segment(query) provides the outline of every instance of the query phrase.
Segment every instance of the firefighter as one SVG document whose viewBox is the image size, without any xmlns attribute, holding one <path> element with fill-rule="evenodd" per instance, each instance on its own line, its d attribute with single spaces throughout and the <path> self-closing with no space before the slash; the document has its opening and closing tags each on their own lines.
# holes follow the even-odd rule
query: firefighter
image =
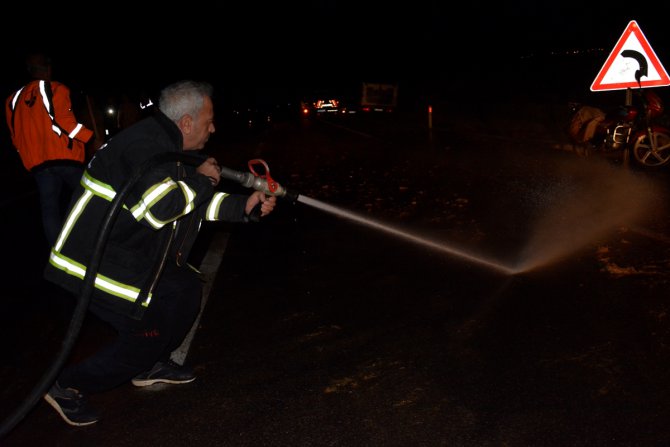
<svg viewBox="0 0 670 447">
<path fill-rule="evenodd" d="M 100 416 L 87 402 L 87 395 L 110 390 L 128 382 L 139 387 L 160 383 L 185 384 L 196 379 L 192 368 L 171 362 L 170 355 L 180 344 L 192 326 L 200 309 L 202 286 L 200 278 L 188 262 L 188 256 L 203 221 L 246 222 L 254 209 L 260 209 L 260 217 L 270 214 L 277 200 L 258 190 L 250 194 L 232 194 L 215 190 L 221 177 L 221 169 L 214 158 L 201 156 L 197 167 L 177 161 L 159 163 L 143 175 L 125 198 L 123 208 L 114 222 L 99 268 L 95 273 L 94 290 L 88 310 L 116 329 L 118 336 L 111 344 L 78 363 L 64 369 L 45 397 L 68 424 L 80 426 L 96 423 Z M 110 203 L 132 178 L 135 170 L 157 155 L 201 150 L 215 129 L 211 84 L 182 80 L 163 89 L 159 101 L 159 111 L 119 132 L 100 148 L 88 165 L 81 183 L 75 193 L 71 209 L 45 269 L 45 277 L 78 296 L 82 293 L 84 278 L 98 241 L 97 230 L 103 223 Z"/>
</svg>

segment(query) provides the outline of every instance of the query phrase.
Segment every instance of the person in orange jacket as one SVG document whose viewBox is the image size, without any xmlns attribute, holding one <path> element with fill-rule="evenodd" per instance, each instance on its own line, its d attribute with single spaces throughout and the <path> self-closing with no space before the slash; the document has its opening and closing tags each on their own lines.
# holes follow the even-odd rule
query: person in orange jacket
<svg viewBox="0 0 670 447">
<path fill-rule="evenodd" d="M 66 85 L 51 80 L 52 67 L 50 58 L 44 54 L 30 54 L 25 61 L 32 80 L 7 98 L 5 106 L 7 123 L 12 141 L 19 154 L 24 167 L 32 174 L 36 182 L 39 195 L 43 228 L 49 246 L 53 246 L 60 231 L 63 219 L 65 200 L 63 194 L 67 194 L 69 198 L 82 177 L 86 155 L 85 144 L 93 137 L 93 132 L 78 121 L 73 112 L 70 91 Z"/>
</svg>

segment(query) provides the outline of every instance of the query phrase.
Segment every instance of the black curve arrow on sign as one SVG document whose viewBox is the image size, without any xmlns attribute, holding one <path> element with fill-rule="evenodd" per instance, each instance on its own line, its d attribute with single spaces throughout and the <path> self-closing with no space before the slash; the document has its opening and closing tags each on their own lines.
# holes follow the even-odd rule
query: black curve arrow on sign
<svg viewBox="0 0 670 447">
<path fill-rule="evenodd" d="M 635 72 L 635 80 L 639 83 L 642 76 L 648 76 L 648 64 L 646 59 L 644 55 L 638 51 L 627 49 L 622 52 L 621 56 L 625 57 L 629 57 L 635 59 L 638 63 L 640 68 Z"/>
</svg>

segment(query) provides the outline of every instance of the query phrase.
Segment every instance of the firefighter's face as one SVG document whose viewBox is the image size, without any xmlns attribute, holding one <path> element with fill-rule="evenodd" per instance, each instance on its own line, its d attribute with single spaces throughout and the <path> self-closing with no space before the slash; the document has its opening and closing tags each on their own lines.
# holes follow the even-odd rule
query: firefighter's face
<svg viewBox="0 0 670 447">
<path fill-rule="evenodd" d="M 182 132 L 184 140 L 184 150 L 197 150 L 202 149 L 209 138 L 210 134 L 215 133 L 213 104 L 211 98 L 205 96 L 203 106 L 198 116 L 190 118 L 181 123 L 180 128 Z"/>
</svg>

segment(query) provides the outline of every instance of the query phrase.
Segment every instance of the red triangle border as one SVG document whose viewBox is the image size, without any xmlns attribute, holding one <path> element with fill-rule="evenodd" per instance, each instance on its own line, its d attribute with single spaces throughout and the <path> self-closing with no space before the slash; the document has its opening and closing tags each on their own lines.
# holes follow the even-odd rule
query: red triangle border
<svg viewBox="0 0 670 447">
<path fill-rule="evenodd" d="M 629 22 L 625 30 L 607 59 L 591 86 L 591 91 L 617 90 L 630 88 L 667 86 L 670 85 L 670 78 L 635 20 Z M 635 81 L 616 83 L 602 84 L 602 80 L 610 69 L 614 61 L 621 51 L 621 49 L 633 32 L 638 39 L 646 54 L 645 55 L 649 61 L 660 75 L 661 79 L 651 81 L 642 79 L 640 85 Z"/>
</svg>

